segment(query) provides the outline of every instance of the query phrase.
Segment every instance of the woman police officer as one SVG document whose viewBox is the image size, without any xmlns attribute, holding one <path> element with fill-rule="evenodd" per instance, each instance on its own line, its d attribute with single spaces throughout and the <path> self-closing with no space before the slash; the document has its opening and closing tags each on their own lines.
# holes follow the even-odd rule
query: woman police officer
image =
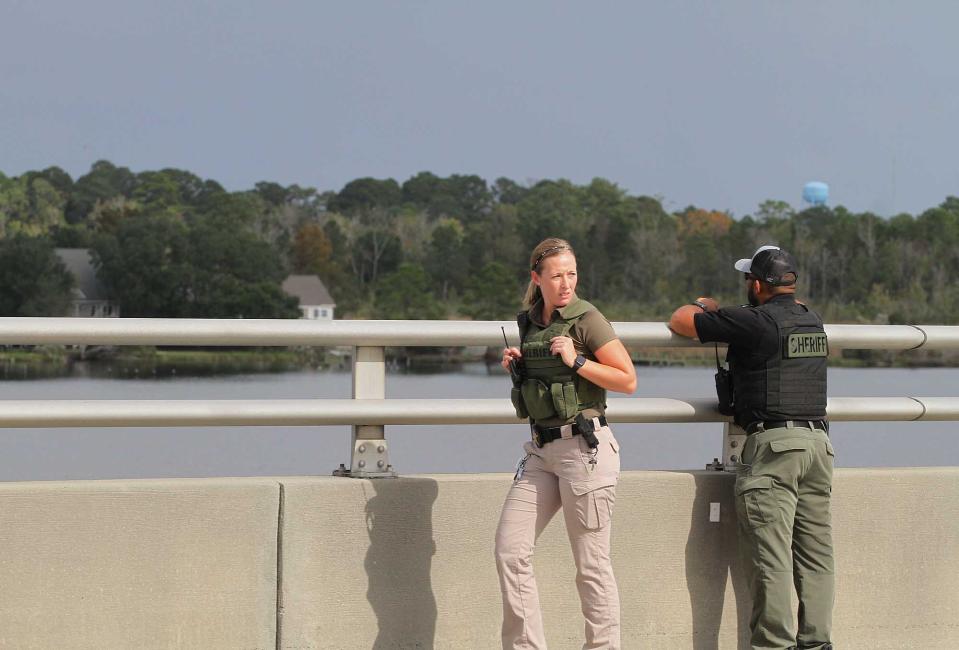
<svg viewBox="0 0 959 650">
<path fill-rule="evenodd" d="M 606 389 L 631 394 L 636 388 L 635 371 L 629 355 L 608 322 L 596 308 L 576 296 L 577 277 L 576 258 L 570 245 L 562 239 L 548 238 L 535 247 L 530 258 L 531 279 L 523 304 L 529 310 L 519 315 L 521 348 L 505 348 L 501 363 L 507 370 L 512 361 L 526 367 L 521 377 L 515 379 L 512 400 L 520 417 L 530 417 L 533 440 L 524 444 L 525 458 L 521 460 L 502 512 L 496 534 L 495 553 L 503 600 L 504 616 L 502 635 L 503 648 L 546 648 L 537 589 L 531 563 L 535 541 L 556 512 L 562 507 L 577 572 L 576 582 L 585 619 L 585 648 L 620 648 L 619 596 L 610 561 L 610 521 L 620 467 L 619 447 L 604 417 Z"/>
</svg>

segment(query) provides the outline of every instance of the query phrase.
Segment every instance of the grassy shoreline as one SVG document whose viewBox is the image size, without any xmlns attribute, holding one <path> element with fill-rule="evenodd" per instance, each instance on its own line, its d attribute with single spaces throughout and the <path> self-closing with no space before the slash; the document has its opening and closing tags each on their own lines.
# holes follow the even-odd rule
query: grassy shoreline
<svg viewBox="0 0 959 650">
<path fill-rule="evenodd" d="M 254 348 L 232 349 L 188 348 L 157 348 L 149 346 L 123 347 L 87 347 L 39 346 L 31 349 L 13 348 L 0 350 L 0 375 L 8 378 L 69 376 L 79 366 L 83 368 L 83 375 L 120 377 L 155 376 L 201 376 L 221 374 L 262 373 L 284 372 L 309 368 L 338 368 L 343 366 L 343 355 L 330 349 L 312 348 Z"/>
</svg>

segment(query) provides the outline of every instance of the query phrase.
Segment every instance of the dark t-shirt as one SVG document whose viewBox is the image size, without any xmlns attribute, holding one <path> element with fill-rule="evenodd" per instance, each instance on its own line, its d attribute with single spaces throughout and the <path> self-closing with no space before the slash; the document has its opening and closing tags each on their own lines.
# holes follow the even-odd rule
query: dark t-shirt
<svg viewBox="0 0 959 650">
<path fill-rule="evenodd" d="M 777 354 L 779 349 L 778 330 L 775 322 L 769 314 L 749 306 L 739 306 L 719 309 L 718 311 L 698 313 L 694 315 L 694 325 L 700 342 L 721 342 L 748 348 L 756 355 L 768 357 Z M 794 298 L 790 293 L 773 297 L 770 302 L 794 302 Z"/>
</svg>

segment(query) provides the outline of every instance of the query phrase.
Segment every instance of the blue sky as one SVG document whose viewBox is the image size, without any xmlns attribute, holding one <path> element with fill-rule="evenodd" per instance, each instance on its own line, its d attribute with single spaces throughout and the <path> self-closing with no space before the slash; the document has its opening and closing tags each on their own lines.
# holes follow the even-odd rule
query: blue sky
<svg viewBox="0 0 959 650">
<path fill-rule="evenodd" d="M 604 176 L 633 193 L 661 196 L 668 210 L 692 204 L 746 215 L 767 197 L 798 205 L 803 182 L 822 179 L 832 186 L 832 202 L 885 215 L 923 210 L 959 193 L 959 74 L 958 3 L 877 0 L 756 2 L 364 2 L 173 0 L 161 3 L 102 0 L 83 2 L 6 0 L 0 19 L 0 171 L 10 175 L 58 164 L 76 177 L 101 157 L 136 170 L 179 167 L 241 190 L 263 179 L 333 190 L 360 176 L 407 178 L 423 169 L 439 174 L 476 173 L 490 181 L 502 175 L 523 182 L 562 177 L 580 183 Z"/>
</svg>

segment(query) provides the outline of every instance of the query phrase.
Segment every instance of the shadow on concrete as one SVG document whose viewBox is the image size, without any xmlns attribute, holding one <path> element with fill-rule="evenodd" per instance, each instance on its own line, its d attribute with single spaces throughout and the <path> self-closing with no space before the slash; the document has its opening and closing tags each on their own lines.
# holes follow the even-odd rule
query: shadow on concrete
<svg viewBox="0 0 959 650">
<path fill-rule="evenodd" d="M 432 508 L 438 493 L 436 480 L 417 478 L 370 480 L 375 495 L 366 502 L 366 521 L 370 542 L 365 561 L 368 584 L 367 598 L 378 619 L 378 634 L 372 649 L 383 650 L 390 648 L 433 648 L 437 611 L 431 583 L 431 565 L 435 550 L 432 522 Z"/>
<path fill-rule="evenodd" d="M 735 596 L 737 617 L 738 650 L 749 650 L 749 623 L 751 600 L 739 553 L 734 498 L 734 475 L 720 472 L 692 472 L 696 486 L 696 494 L 692 505 L 690 528 L 685 551 L 686 580 L 692 610 L 694 650 L 716 650 L 719 646 L 719 636 L 725 602 L 727 580 L 731 580 Z M 720 522 L 709 522 L 710 503 L 720 502 Z"/>
</svg>

